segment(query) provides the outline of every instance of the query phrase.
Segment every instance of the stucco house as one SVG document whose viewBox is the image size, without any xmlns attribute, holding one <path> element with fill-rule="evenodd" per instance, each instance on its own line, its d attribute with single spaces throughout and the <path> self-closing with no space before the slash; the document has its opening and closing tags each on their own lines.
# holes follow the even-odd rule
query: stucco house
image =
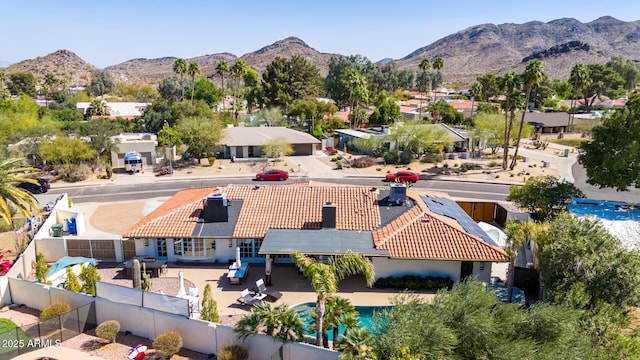
<svg viewBox="0 0 640 360">
<path fill-rule="evenodd" d="M 316 150 L 321 146 L 321 141 L 309 134 L 295 130 L 283 127 L 251 127 L 239 126 L 224 128 L 224 134 L 221 142 L 224 149 L 224 156 L 227 158 L 258 158 L 262 156 L 261 147 L 270 141 L 277 138 L 283 138 L 293 146 L 294 152 L 292 155 L 314 155 Z"/>
<path fill-rule="evenodd" d="M 374 264 L 377 278 L 410 274 L 421 275 L 447 276 L 456 281 L 469 276 L 476 276 L 483 281 L 490 281 L 492 262 L 508 262 L 508 257 L 460 206 L 443 193 L 419 191 L 402 185 L 382 188 L 305 182 L 289 185 L 230 185 L 223 187 L 186 189 L 179 192 L 145 217 L 123 234 L 123 242 L 134 242 L 136 255 L 151 256 L 169 261 L 212 262 L 226 263 L 234 259 L 238 247 L 243 262 L 269 265 L 292 262 L 289 254 L 298 251 L 321 258 L 351 250 L 368 256 Z"/>
</svg>

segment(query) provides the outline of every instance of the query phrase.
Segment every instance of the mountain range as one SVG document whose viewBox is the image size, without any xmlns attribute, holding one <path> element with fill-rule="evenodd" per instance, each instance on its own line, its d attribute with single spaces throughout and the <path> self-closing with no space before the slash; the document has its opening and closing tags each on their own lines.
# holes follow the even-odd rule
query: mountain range
<svg viewBox="0 0 640 360">
<path fill-rule="evenodd" d="M 533 21 L 522 24 L 480 24 L 457 32 L 418 49 L 400 59 L 382 59 L 377 64 L 395 62 L 400 69 L 409 68 L 417 70 L 419 62 L 424 58 L 433 59 L 439 55 L 446 61 L 443 71 L 445 82 L 469 86 L 478 76 L 488 73 L 502 74 L 510 70 L 521 72 L 529 59 L 536 58 L 542 60 L 547 74 L 551 79 L 567 78 L 574 63 L 604 63 L 617 55 L 636 61 L 640 61 L 640 21 L 625 22 L 609 16 L 605 16 L 585 24 L 573 18 L 564 18 L 546 22 Z M 325 76 L 328 72 L 329 61 L 332 56 L 345 56 L 351 54 L 335 54 L 319 52 L 297 37 L 289 37 L 239 57 L 230 53 L 204 55 L 184 60 L 199 63 L 203 76 L 212 77 L 215 73 L 215 67 L 220 59 L 231 63 L 237 59 L 241 59 L 261 74 L 270 62 L 277 56 L 288 58 L 293 55 L 300 55 L 320 69 L 321 75 Z M 69 50 L 60 50 L 51 54 L 11 65 L 4 69 L 7 74 L 18 71 L 34 73 L 39 78 L 50 72 L 66 79 L 68 83 L 87 84 L 95 68 Z M 154 83 L 167 76 L 171 76 L 174 57 L 151 59 L 134 59 L 104 68 L 120 81 Z M 408 34 L 417 38 L 420 34 Z"/>
</svg>

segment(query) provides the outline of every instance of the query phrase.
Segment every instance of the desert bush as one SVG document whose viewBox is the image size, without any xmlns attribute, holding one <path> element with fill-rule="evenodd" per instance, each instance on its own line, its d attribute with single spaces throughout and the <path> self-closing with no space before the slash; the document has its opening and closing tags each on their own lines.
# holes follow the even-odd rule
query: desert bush
<svg viewBox="0 0 640 360">
<path fill-rule="evenodd" d="M 247 347 L 237 344 L 227 346 L 221 349 L 217 356 L 217 360 L 244 360 L 248 359 L 249 355 L 249 351 Z"/>
<path fill-rule="evenodd" d="M 117 334 L 120 329 L 120 323 L 116 320 L 107 320 L 97 326 L 96 330 L 96 335 L 101 338 L 113 343 L 116 339 Z"/>
<path fill-rule="evenodd" d="M 487 164 L 488 167 L 497 167 L 499 165 L 497 161 L 493 160 L 491 162 L 490 160 Z"/>
<path fill-rule="evenodd" d="M 85 180 L 89 178 L 92 174 L 91 169 L 88 165 L 82 164 L 66 170 L 64 176 L 64 180 L 70 182 L 76 182 Z"/>
<path fill-rule="evenodd" d="M 430 163 L 437 164 L 438 162 L 443 160 L 443 156 L 442 154 L 426 153 L 428 154 L 424 154 L 420 160 L 423 163 Z"/>
<path fill-rule="evenodd" d="M 55 303 L 49 306 L 42 311 L 40 315 L 40 320 L 45 321 L 61 315 L 67 313 L 71 311 L 71 304 L 64 302 L 58 302 L 60 303 Z"/>
<path fill-rule="evenodd" d="M 338 160 L 337 159 L 336 164 L 337 169 L 343 169 L 344 165 L 342 160 Z"/>
<path fill-rule="evenodd" d="M 463 163 L 460 167 L 460 172 L 465 172 L 469 170 L 482 170 L 482 166 L 480 164 L 472 163 Z"/>
<path fill-rule="evenodd" d="M 167 357 L 171 357 L 172 356 L 180 351 L 183 345 L 183 341 L 181 336 L 178 332 L 174 331 L 169 331 L 158 336 L 153 342 L 152 347 Z"/>
<path fill-rule="evenodd" d="M 356 168 L 366 168 L 375 165 L 375 159 L 371 157 L 365 156 L 366 157 L 361 157 L 356 159 L 352 162 L 352 166 Z"/>
</svg>

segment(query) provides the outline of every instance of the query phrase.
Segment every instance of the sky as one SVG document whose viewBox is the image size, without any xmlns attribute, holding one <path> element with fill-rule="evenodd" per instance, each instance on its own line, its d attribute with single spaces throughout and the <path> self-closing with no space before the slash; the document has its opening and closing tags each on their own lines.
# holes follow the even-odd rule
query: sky
<svg viewBox="0 0 640 360">
<path fill-rule="evenodd" d="M 293 0 L 248 0 L 244 1 L 190 0 L 114 0 L 104 1 L 0 0 L 0 33 L 3 37 L 0 47 L 0 66 L 46 55 L 61 49 L 70 50 L 92 65 L 102 68 L 136 58 L 182 57 L 186 59 L 198 56 L 226 52 L 241 56 L 288 37 L 296 36 L 318 51 L 346 55 L 363 55 L 375 62 L 384 58 L 399 59 L 446 36 L 475 25 L 487 23 L 499 24 L 538 21 L 546 22 L 560 18 L 574 18 L 582 22 L 589 22 L 603 16 L 611 16 L 624 21 L 640 21 L 640 2 L 625 0 L 594 1 L 588 0 L 491 1 L 369 0 L 327 0 L 323 1 Z"/>
</svg>

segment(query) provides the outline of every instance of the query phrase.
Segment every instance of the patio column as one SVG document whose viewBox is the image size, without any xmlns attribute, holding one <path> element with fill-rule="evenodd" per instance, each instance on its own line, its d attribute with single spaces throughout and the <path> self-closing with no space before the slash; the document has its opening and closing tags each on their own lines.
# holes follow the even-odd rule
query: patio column
<svg viewBox="0 0 640 360">
<path fill-rule="evenodd" d="M 271 277 L 272 267 L 272 263 L 273 259 L 271 258 L 269 254 L 267 254 L 265 260 L 265 282 L 267 286 L 271 286 L 272 284 Z"/>
</svg>

